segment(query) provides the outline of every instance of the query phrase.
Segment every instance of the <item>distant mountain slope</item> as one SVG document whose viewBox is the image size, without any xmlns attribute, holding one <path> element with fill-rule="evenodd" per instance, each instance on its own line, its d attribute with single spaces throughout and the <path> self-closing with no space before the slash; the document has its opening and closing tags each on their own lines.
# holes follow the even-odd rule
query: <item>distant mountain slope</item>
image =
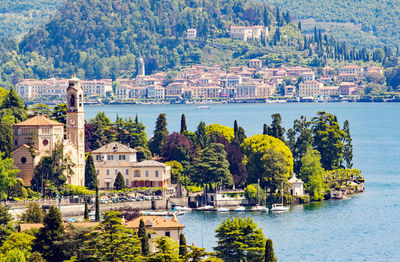
<svg viewBox="0 0 400 262">
<path fill-rule="evenodd" d="M 281 6 L 287 10 L 297 19 L 314 19 L 318 22 L 338 22 L 343 23 L 350 22 L 360 26 L 360 31 L 343 27 L 342 23 L 335 27 L 336 34 L 351 40 L 356 43 L 360 43 L 364 45 L 384 45 L 388 44 L 396 47 L 400 39 L 400 2 L 391 0 L 298 0 L 263 0 L 268 4 Z M 319 26 L 332 28 L 323 23 Z M 360 37 L 365 38 L 360 40 Z"/>
<path fill-rule="evenodd" d="M 54 58 L 56 68 L 62 68 L 69 72 L 85 68 L 84 76 L 88 78 L 99 78 L 108 75 L 114 76 L 119 71 L 132 69 L 135 65 L 135 57 L 142 55 L 148 59 L 147 64 L 149 71 L 159 68 L 174 68 L 177 64 L 200 63 L 202 49 L 201 45 L 185 41 L 184 37 L 188 28 L 196 28 L 199 40 L 218 37 L 227 36 L 230 25 L 269 25 L 275 21 L 274 11 L 270 10 L 265 4 L 252 2 L 245 0 L 177 0 L 173 1 L 157 0 L 68 0 L 65 4 L 47 24 L 29 33 L 20 44 L 20 50 L 25 53 L 35 51 L 46 57 Z M 123 68 L 118 68 L 123 64 Z"/>
<path fill-rule="evenodd" d="M 28 32 L 32 28 L 37 27 L 47 22 L 52 14 L 59 8 L 63 1 L 61 0 L 2 0 L 0 3 L 0 37 L 14 37 L 19 36 Z"/>
</svg>

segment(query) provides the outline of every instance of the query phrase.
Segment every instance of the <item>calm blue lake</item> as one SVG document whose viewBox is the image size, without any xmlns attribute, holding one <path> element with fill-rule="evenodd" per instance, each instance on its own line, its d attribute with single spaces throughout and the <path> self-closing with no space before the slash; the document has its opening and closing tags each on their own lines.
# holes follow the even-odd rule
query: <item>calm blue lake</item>
<svg viewBox="0 0 400 262">
<path fill-rule="evenodd" d="M 239 215 L 253 217 L 268 238 L 273 240 L 276 255 L 279 261 L 400 261 L 400 103 L 394 103 L 358 103 L 294 104 L 233 104 L 209 105 L 210 109 L 197 110 L 197 105 L 133 105 L 85 106 L 86 119 L 92 118 L 99 112 L 104 111 L 113 121 L 117 114 L 122 117 L 133 117 L 137 114 L 146 127 L 146 132 L 150 136 L 154 128 L 155 121 L 159 113 L 166 113 L 169 131 L 180 131 L 180 114 L 185 113 L 189 130 L 194 130 L 201 119 L 208 124 L 215 123 L 232 126 L 235 119 L 243 126 L 248 136 L 262 132 L 263 123 L 271 121 L 270 114 L 281 113 L 285 128 L 291 127 L 294 120 L 305 114 L 309 119 L 318 111 L 322 110 L 337 115 L 339 122 L 349 120 L 353 140 L 354 154 L 354 167 L 363 170 L 363 174 L 366 179 L 366 191 L 348 200 L 332 201 L 295 206 L 288 213 L 272 215 L 245 213 Z M 230 216 L 234 216 L 239 214 L 223 214 L 192 212 L 180 217 L 179 221 L 186 226 L 185 233 L 187 241 L 210 251 L 216 245 L 215 230 L 221 221 Z"/>
</svg>

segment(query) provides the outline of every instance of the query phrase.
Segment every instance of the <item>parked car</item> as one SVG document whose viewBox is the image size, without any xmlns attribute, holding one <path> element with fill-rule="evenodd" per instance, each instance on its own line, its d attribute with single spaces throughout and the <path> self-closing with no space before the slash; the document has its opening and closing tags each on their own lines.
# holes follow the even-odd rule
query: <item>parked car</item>
<svg viewBox="0 0 400 262">
<path fill-rule="evenodd" d="M 139 196 L 137 198 L 136 196 L 136 201 L 143 201 L 143 198 Z"/>
<path fill-rule="evenodd" d="M 147 200 L 151 200 L 153 198 L 150 196 L 144 196 L 144 199 Z"/>
</svg>

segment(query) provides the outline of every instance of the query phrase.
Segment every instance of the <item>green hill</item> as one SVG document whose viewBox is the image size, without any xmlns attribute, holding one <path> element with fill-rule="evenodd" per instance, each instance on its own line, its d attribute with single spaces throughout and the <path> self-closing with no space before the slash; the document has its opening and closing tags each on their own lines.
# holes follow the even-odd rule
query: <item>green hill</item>
<svg viewBox="0 0 400 262">
<path fill-rule="evenodd" d="M 316 21 L 318 27 L 325 29 L 329 32 L 332 32 L 336 39 L 346 40 L 352 44 L 370 47 L 389 45 L 396 48 L 400 39 L 400 6 L 398 1 L 386 0 L 311 0 L 263 0 L 272 6 L 277 5 L 290 11 L 294 18 L 300 20 L 312 19 Z M 306 32 L 311 32 L 315 24 L 314 22 L 309 26 L 303 27 Z"/>
</svg>

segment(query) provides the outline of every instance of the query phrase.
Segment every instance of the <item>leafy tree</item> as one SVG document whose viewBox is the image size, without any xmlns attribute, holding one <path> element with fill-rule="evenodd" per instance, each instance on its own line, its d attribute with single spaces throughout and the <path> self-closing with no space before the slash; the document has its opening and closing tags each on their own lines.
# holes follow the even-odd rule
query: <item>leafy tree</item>
<svg viewBox="0 0 400 262">
<path fill-rule="evenodd" d="M 12 218 L 11 214 L 9 212 L 9 208 L 5 205 L 1 205 L 0 203 L 0 247 L 3 243 L 12 232 L 13 230 L 11 229 L 13 229 L 11 224 Z"/>
<path fill-rule="evenodd" d="M 122 220 L 123 217 L 126 221 L 130 221 L 136 218 L 140 217 L 140 213 L 138 209 L 137 208 L 133 208 L 128 206 L 123 206 L 116 210 L 113 211 L 117 211 L 120 213 L 119 216 Z"/>
<path fill-rule="evenodd" d="M 240 146 L 241 142 L 242 144 L 243 142 L 246 137 L 244 129 L 240 126 L 240 128 L 239 126 L 237 132 L 235 132 L 235 135 L 233 139 L 232 140 L 232 144 L 234 144 L 238 146 Z"/>
<path fill-rule="evenodd" d="M 171 167 L 171 183 L 176 184 L 174 183 L 178 183 L 182 174 L 184 169 L 182 165 L 182 164 L 177 161 L 170 161 L 164 163 L 168 165 Z"/>
<path fill-rule="evenodd" d="M 63 253 L 65 257 L 70 258 L 68 259 L 73 260 L 76 258 L 78 261 L 84 257 L 83 255 L 85 247 L 84 243 L 89 240 L 90 234 L 93 230 L 94 225 L 92 228 L 74 226 L 74 224 L 72 223 L 67 225 L 68 229 L 66 231 L 66 237 L 61 241 L 57 243 Z"/>
<path fill-rule="evenodd" d="M 15 232 L 8 236 L 6 240 L 0 248 L 0 259 L 4 259 L 7 255 L 11 251 L 16 249 L 21 251 L 23 254 L 25 256 L 23 257 L 29 259 L 32 248 L 32 244 L 35 237 L 29 234 L 23 233 Z"/>
<path fill-rule="evenodd" d="M 206 127 L 206 132 L 210 137 L 212 133 L 213 134 L 217 135 L 217 137 L 222 136 L 226 138 L 229 142 L 234 138 L 235 134 L 233 129 L 229 127 L 217 124 L 211 124 Z"/>
<path fill-rule="evenodd" d="M 245 162 L 248 174 L 247 183 L 257 183 L 258 179 L 260 179 L 260 185 L 264 188 L 270 188 L 272 192 L 281 187 L 282 183 L 286 184 L 293 171 L 293 157 L 289 148 L 280 140 L 271 136 L 265 135 L 256 135 L 245 139 L 241 146 L 243 152 L 247 157 Z"/>
<path fill-rule="evenodd" d="M 236 261 L 262 261 L 264 257 L 265 239 L 261 229 L 257 227 L 259 226 L 250 218 L 235 217 L 237 218 L 229 218 L 221 223 L 219 227 L 216 230 L 216 236 L 218 240 L 217 247 L 213 248 L 217 251 L 217 256 L 227 261 L 235 262 Z"/>
<path fill-rule="evenodd" d="M 223 262 L 223 260 L 219 258 L 215 257 L 215 254 L 211 252 L 207 252 L 206 253 L 205 248 L 201 248 L 193 246 L 189 246 L 189 248 L 190 252 L 183 258 L 185 260 L 183 261 L 196 262 L 203 262 L 201 261 L 208 262 Z"/>
<path fill-rule="evenodd" d="M 181 124 L 180 133 L 183 134 L 187 129 L 186 119 L 184 114 L 182 114 L 181 119 Z"/>
<path fill-rule="evenodd" d="M 209 185 L 213 183 L 220 184 L 222 181 L 222 185 L 229 186 L 233 184 L 232 176 L 229 170 L 229 163 L 226 158 L 226 152 L 222 144 L 213 143 L 215 144 L 210 144 L 210 146 L 201 151 L 199 159 L 195 159 L 191 170 L 192 172 L 192 181 L 197 184 L 202 186 Z"/>
<path fill-rule="evenodd" d="M 0 141 L 0 152 L 4 153 L 2 157 L 7 158 L 11 157 L 11 152 L 12 152 L 14 148 L 13 141 L 13 133 L 14 117 L 9 115 L 3 114 L 0 113 L 0 134 L 1 132 Z"/>
<path fill-rule="evenodd" d="M 131 230 L 126 228 L 122 223 L 122 219 L 118 217 L 118 212 L 113 211 L 109 211 L 104 213 L 104 220 L 96 227 L 94 231 L 90 233 L 89 238 L 85 243 L 85 248 L 84 246 L 82 257 L 79 261 L 115 261 L 117 260 L 122 261 L 142 261 L 140 257 L 140 243 L 136 233 Z"/>
<path fill-rule="evenodd" d="M 157 119 L 156 124 L 156 125 L 152 139 L 150 140 L 149 147 L 151 151 L 154 154 L 158 154 L 158 156 L 161 152 L 161 149 L 163 145 L 168 134 L 167 127 L 166 129 L 167 124 L 166 120 L 166 116 L 163 112 L 161 115 L 160 113 Z"/>
<path fill-rule="evenodd" d="M 125 188 L 126 187 L 124 179 L 121 173 L 119 171 L 118 173 L 115 180 L 114 185 L 114 189 L 117 190 L 121 190 Z"/>
<path fill-rule="evenodd" d="M 262 204 L 265 202 L 265 194 L 263 189 L 257 184 L 249 184 L 251 185 L 247 185 L 245 189 L 245 196 L 248 201 L 252 204 L 254 205 L 259 203 Z"/>
<path fill-rule="evenodd" d="M 14 249 L 10 251 L 4 261 L 7 262 L 25 262 L 26 260 L 24 254 L 21 250 L 18 249 Z"/>
<path fill-rule="evenodd" d="M 179 236 L 179 255 L 181 258 L 184 257 L 188 254 L 187 245 L 185 237 L 183 233 L 182 232 Z"/>
<path fill-rule="evenodd" d="M 277 262 L 277 260 L 275 256 L 273 247 L 273 243 L 271 239 L 267 239 L 266 241 L 265 252 L 265 262 Z"/>
<path fill-rule="evenodd" d="M 321 156 L 321 161 L 322 165 L 325 169 L 330 170 L 340 167 L 343 161 L 343 150 L 344 148 L 343 139 L 345 136 L 345 132 L 341 130 L 337 120 L 336 116 L 322 111 L 319 111 L 316 116 L 312 118 L 312 127 L 314 142 L 314 148 L 320 152 Z"/>
<path fill-rule="evenodd" d="M 310 195 L 312 200 L 323 200 L 325 193 L 325 185 L 323 179 L 325 175 L 325 171 L 322 166 L 320 160 L 321 158 L 318 152 L 310 147 L 307 148 L 306 154 L 302 157 L 301 161 L 302 163 L 300 171 L 300 176 L 304 183 L 305 189 Z"/>
<path fill-rule="evenodd" d="M 138 119 L 138 117 L 136 114 L 133 131 L 131 134 L 132 134 L 132 141 L 130 145 L 133 148 L 139 147 L 140 146 L 146 148 L 148 147 L 148 144 L 147 135 L 145 131 L 145 127 L 142 122 L 141 123 Z"/>
<path fill-rule="evenodd" d="M 192 147 L 192 143 L 188 140 L 186 136 L 177 132 L 173 132 L 173 133 L 167 136 L 163 145 L 162 146 L 161 151 L 161 155 L 165 157 L 167 161 L 178 160 L 182 160 L 178 158 L 181 150 L 185 151 L 189 153 Z"/>
<path fill-rule="evenodd" d="M 49 116 L 51 111 L 51 109 L 49 105 L 43 103 L 40 103 L 32 105 L 29 109 L 33 114 L 34 115 L 44 115 Z"/>
<path fill-rule="evenodd" d="M 40 228 L 39 232 L 36 236 L 33 246 L 33 251 L 37 251 L 42 254 L 43 258 L 44 258 L 48 261 L 58 261 L 62 260 L 67 259 L 64 255 L 58 243 L 65 238 L 65 233 L 61 214 L 57 207 L 51 206 L 48 213 L 46 215 L 43 222 L 44 227 Z"/>
<path fill-rule="evenodd" d="M 138 146 L 139 147 L 135 147 L 135 150 L 137 150 L 136 154 L 137 158 L 137 161 L 150 160 L 152 159 L 151 151 L 146 148 Z"/>
<path fill-rule="evenodd" d="M 87 199 L 85 199 L 85 203 L 84 216 L 84 220 L 89 220 L 89 212 L 88 203 Z"/>
<path fill-rule="evenodd" d="M 85 170 L 85 185 L 88 189 L 92 190 L 96 188 L 97 180 L 97 173 L 95 167 L 93 158 L 92 154 L 89 153 L 86 159 Z"/>
<path fill-rule="evenodd" d="M 67 106 L 65 103 L 61 103 L 57 105 L 56 105 L 51 112 L 51 118 L 57 121 L 66 125 L 66 116 Z"/>
<path fill-rule="evenodd" d="M 90 131 L 91 136 L 89 141 L 84 141 L 89 144 L 91 149 L 94 150 L 112 141 L 113 139 L 110 129 L 111 124 L 111 120 L 106 116 L 104 112 L 99 112 L 93 120 L 92 118 L 89 122 L 88 128 Z"/>
<path fill-rule="evenodd" d="M 34 252 L 30 255 L 29 262 L 46 262 L 43 258 L 39 252 L 36 251 Z"/>
<path fill-rule="evenodd" d="M 44 213 L 42 209 L 38 203 L 36 203 L 32 202 L 34 203 L 29 203 L 28 207 L 21 216 L 21 222 L 28 223 L 42 223 L 44 218 Z"/>
<path fill-rule="evenodd" d="M 142 256 L 146 256 L 145 257 L 150 255 L 150 251 L 148 235 L 147 235 L 145 223 L 144 223 L 143 219 L 140 219 L 140 222 L 138 232 L 138 237 L 141 243 L 141 248 Z"/>
<path fill-rule="evenodd" d="M 298 173 L 301 167 L 301 160 L 302 156 L 306 153 L 308 147 L 313 145 L 313 137 L 311 128 L 311 122 L 307 120 L 305 116 L 301 116 L 300 119 L 294 120 L 293 129 L 288 129 L 288 143 L 291 150 L 293 154 L 294 162 L 294 173 Z"/>
<path fill-rule="evenodd" d="M 179 244 L 171 238 L 166 236 L 161 236 L 156 238 L 155 243 L 156 247 L 156 251 L 150 261 L 155 262 L 172 262 L 179 261 Z"/>
<path fill-rule="evenodd" d="M 346 120 L 343 125 L 343 130 L 345 134 L 343 141 L 344 145 L 343 157 L 347 168 L 352 168 L 353 164 L 352 162 L 353 156 L 353 152 L 352 139 L 351 137 L 349 124 L 348 120 Z"/>
<path fill-rule="evenodd" d="M 281 115 L 277 113 L 278 114 L 274 114 L 270 117 L 272 117 L 272 122 L 271 127 L 268 128 L 268 135 L 272 136 L 279 139 L 284 142 L 285 142 L 284 133 L 285 135 L 285 130 L 282 126 L 282 119 Z"/>
<path fill-rule="evenodd" d="M 10 195 L 10 190 L 13 185 L 17 182 L 16 179 L 16 175 L 18 174 L 19 170 L 15 168 L 13 164 L 13 160 L 10 158 L 3 158 L 4 154 L 4 153 L 0 152 L 0 198 L 4 200 L 9 199 Z"/>
<path fill-rule="evenodd" d="M 206 148 L 209 144 L 209 136 L 208 136 L 205 122 L 201 121 L 198 126 L 195 132 L 196 136 L 196 144 L 194 144 L 202 149 Z"/>
<path fill-rule="evenodd" d="M 16 92 L 14 88 L 11 88 L 11 89 L 6 95 L 0 108 L 1 109 L 5 109 L 10 111 L 15 118 L 17 123 L 26 119 L 26 112 L 24 103 L 22 101 Z"/>
<path fill-rule="evenodd" d="M 15 198 L 25 199 L 28 197 L 28 193 L 24 186 L 23 181 L 22 179 L 18 178 L 14 180 L 14 182 L 9 189 L 8 196 L 10 198 L 16 199 Z"/>
</svg>

